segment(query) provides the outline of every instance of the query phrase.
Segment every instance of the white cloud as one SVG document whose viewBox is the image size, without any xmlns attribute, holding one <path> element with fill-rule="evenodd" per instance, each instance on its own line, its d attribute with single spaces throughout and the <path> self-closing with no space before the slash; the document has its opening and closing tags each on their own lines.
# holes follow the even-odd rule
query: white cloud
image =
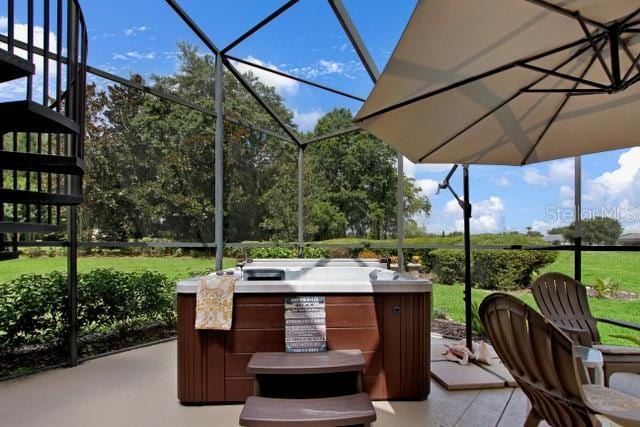
<svg viewBox="0 0 640 427">
<path fill-rule="evenodd" d="M 154 59 L 156 55 L 156 53 L 152 51 L 150 52 L 144 53 L 136 51 L 128 51 L 126 54 L 128 57 L 140 60 L 145 59 Z"/>
<path fill-rule="evenodd" d="M 603 203 L 609 201 L 622 197 L 627 198 L 634 197 L 640 183 L 640 147 L 634 147 L 620 155 L 618 161 L 619 166 L 616 170 L 606 172 L 592 180 L 587 181 L 586 186 L 586 192 L 584 199 L 588 201 Z"/>
<path fill-rule="evenodd" d="M 134 26 L 124 30 L 124 34 L 127 36 L 136 36 L 138 33 L 147 31 L 151 29 L 150 27 L 146 26 Z"/>
<path fill-rule="evenodd" d="M 428 197 L 435 195 L 438 189 L 438 182 L 434 180 L 430 179 L 421 179 L 416 181 L 416 185 L 420 187 L 421 191 L 420 190 L 420 195 Z"/>
<path fill-rule="evenodd" d="M 572 208 L 574 205 L 574 188 L 570 186 L 566 185 L 562 185 L 560 188 L 560 193 L 562 200 L 560 205 L 564 208 Z"/>
<path fill-rule="evenodd" d="M 472 202 L 472 217 L 470 223 L 472 233 L 492 233 L 501 232 L 506 231 L 504 213 L 505 209 L 502 199 L 497 196 L 492 196 L 487 199 L 476 202 Z M 454 230 L 459 231 L 463 231 L 464 227 L 464 222 L 462 216 L 462 210 L 456 199 L 452 199 L 445 205 L 444 214 L 451 216 L 455 215 L 459 218 L 454 223 Z"/>
<path fill-rule="evenodd" d="M 549 177 L 553 182 L 560 183 L 571 183 L 574 179 L 574 159 L 563 159 L 550 162 L 549 166 Z"/>
<path fill-rule="evenodd" d="M 537 231 L 543 234 L 548 234 L 548 231 L 553 228 L 565 227 L 571 224 L 569 220 L 569 222 L 561 220 L 552 221 L 538 220 L 534 220 L 531 226 L 533 231 Z"/>
<path fill-rule="evenodd" d="M 242 73 L 252 72 L 263 84 L 276 88 L 275 89 L 281 96 L 289 95 L 293 95 L 297 94 L 299 88 L 299 84 L 297 81 L 260 69 L 238 62 L 234 62 L 234 66 Z M 278 71 L 282 71 L 278 66 L 261 60 L 250 55 L 244 58 L 247 61 Z"/>
<path fill-rule="evenodd" d="M 330 75 L 340 75 L 351 79 L 355 79 L 357 74 L 365 70 L 364 69 L 360 61 L 349 61 L 344 63 L 340 62 L 323 59 L 321 59 L 308 66 L 289 68 L 289 72 L 297 76 L 309 79 L 313 79 L 318 77 Z"/>
<path fill-rule="evenodd" d="M 305 132 L 312 131 L 320 118 L 326 114 L 326 113 L 320 110 L 314 109 L 308 112 L 300 112 L 294 108 L 293 113 L 294 113 L 293 120 L 298 126 L 298 129 Z"/>
<path fill-rule="evenodd" d="M 0 99 L 4 101 L 21 99 L 25 99 L 27 86 L 24 78 L 3 83 L 0 86 Z M 44 57 L 34 54 L 33 61 L 36 71 L 33 84 L 33 100 L 42 100 L 44 76 L 42 74 L 44 62 Z M 28 24 L 14 23 L 14 36 L 16 40 L 27 42 L 28 38 Z M 34 46 L 43 49 L 44 45 L 45 36 L 43 27 L 39 26 L 34 26 L 33 40 Z M 49 51 L 56 54 L 57 38 L 55 33 L 49 31 Z M 55 87 L 55 73 L 51 71 L 55 69 L 55 61 L 49 60 L 50 67 L 49 82 L 49 88 Z M 8 31 L 8 18 L 5 16 L 0 16 L 0 31 L 4 32 Z M 13 52 L 21 58 L 27 59 L 27 51 L 17 48 Z M 0 43 L 0 49 L 7 49 L 6 43 Z"/>
<path fill-rule="evenodd" d="M 116 53 L 112 54 L 112 59 L 117 60 L 122 60 L 126 61 L 131 60 L 137 61 L 138 60 L 150 60 L 155 59 L 156 55 L 156 51 L 145 52 L 133 51 L 129 51 L 124 53 Z"/>
<path fill-rule="evenodd" d="M 523 179 L 527 184 L 539 186 L 547 186 L 551 182 L 550 178 L 546 176 L 541 174 L 538 169 L 534 168 L 526 168 L 523 173 Z"/>
<path fill-rule="evenodd" d="M 320 60 L 319 63 L 321 67 L 322 67 L 325 74 L 331 74 L 342 73 L 344 70 L 344 64 L 334 61 L 324 60 Z"/>
<path fill-rule="evenodd" d="M 546 186 L 552 183 L 563 185 L 573 182 L 574 174 L 574 159 L 564 159 L 546 163 L 546 174 L 536 167 L 527 167 L 523 168 L 523 180 L 528 184 L 538 186 Z"/>
<path fill-rule="evenodd" d="M 511 185 L 511 183 L 507 177 L 506 175 L 502 175 L 496 178 L 492 178 L 492 181 L 497 185 L 501 187 L 507 187 Z"/>
</svg>

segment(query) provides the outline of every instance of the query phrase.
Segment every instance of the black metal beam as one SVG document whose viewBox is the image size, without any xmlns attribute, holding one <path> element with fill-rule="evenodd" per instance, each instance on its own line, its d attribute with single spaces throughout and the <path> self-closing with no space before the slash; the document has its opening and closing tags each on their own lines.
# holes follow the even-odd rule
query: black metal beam
<svg viewBox="0 0 640 427">
<path fill-rule="evenodd" d="M 182 7 L 174 0 L 165 0 L 169 5 L 179 16 L 185 23 L 196 35 L 214 54 L 217 54 L 219 50 L 216 45 L 212 42 L 203 30 L 199 27 Z"/>
<path fill-rule="evenodd" d="M 232 49 L 269 23 L 272 21 L 291 7 L 296 4 L 300 0 L 289 0 L 289 1 L 255 25 L 250 29 L 243 34 L 221 50 L 221 53 L 224 54 Z"/>
<path fill-rule="evenodd" d="M 299 146 L 301 145 L 301 141 L 295 133 L 278 115 L 273 109 L 256 91 L 253 87 L 244 77 L 230 61 L 226 56 L 222 55 L 223 62 L 227 68 L 234 76 L 238 81 L 251 95 L 262 107 L 279 125 L 290 138 Z"/>
<path fill-rule="evenodd" d="M 265 110 L 280 126 L 295 143 L 299 146 L 301 145 L 299 138 L 261 97 L 229 60 L 226 56 L 221 54 L 222 59 L 225 66 L 251 95 Z M 165 0 L 196 35 L 218 58 L 219 49 L 215 45 L 207 36 L 204 32 L 182 8 L 178 4 L 175 0 Z"/>
<path fill-rule="evenodd" d="M 216 118 L 215 111 L 203 107 L 169 93 L 121 77 L 88 65 L 87 69 L 89 73 L 125 86 L 133 88 L 150 94 L 161 99 L 167 100 L 210 116 Z M 289 142 L 294 142 L 289 138 L 284 136 L 270 130 L 255 126 L 228 114 L 224 114 L 224 120 L 259 132 L 264 133 L 282 140 Z"/>
<path fill-rule="evenodd" d="M 237 62 L 281 76 L 312 86 L 346 97 L 363 102 L 366 100 L 361 97 L 324 85 L 293 75 L 281 71 L 248 61 L 247 60 L 229 55 L 225 56 L 233 61 Z"/>
<path fill-rule="evenodd" d="M 77 293 L 78 278 L 77 273 L 78 244 L 77 235 L 77 209 L 74 205 L 67 208 L 67 234 L 69 245 L 67 249 L 67 311 L 69 356 L 69 364 L 72 366 L 78 366 L 78 331 L 77 312 L 78 308 Z"/>
<path fill-rule="evenodd" d="M 353 22 L 350 17 L 346 8 L 341 0 L 328 0 L 330 5 L 340 24 L 345 32 L 371 79 L 374 83 L 378 80 L 380 73 L 364 42 L 358 32 Z"/>
<path fill-rule="evenodd" d="M 466 345 L 468 349 L 473 350 L 472 341 L 472 292 L 471 263 L 472 254 L 471 250 L 470 225 L 470 221 L 472 213 L 471 208 L 469 182 L 469 169 L 468 165 L 463 165 L 463 212 L 464 234 L 465 270 L 465 287 L 464 291 L 465 311 Z"/>
<path fill-rule="evenodd" d="M 334 131 L 326 134 L 311 138 L 303 142 L 303 145 L 307 145 L 318 142 L 328 139 L 343 135 L 352 133 L 362 131 L 362 129 L 356 126 L 350 126 L 350 127 Z"/>
</svg>

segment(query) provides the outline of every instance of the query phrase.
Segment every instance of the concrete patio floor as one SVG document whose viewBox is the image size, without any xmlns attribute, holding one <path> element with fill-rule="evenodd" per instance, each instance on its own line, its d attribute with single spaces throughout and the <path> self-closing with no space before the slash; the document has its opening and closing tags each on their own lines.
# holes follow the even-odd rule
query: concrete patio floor
<svg viewBox="0 0 640 427">
<path fill-rule="evenodd" d="M 176 343 L 173 341 L 86 362 L 76 368 L 54 370 L 6 382 L 0 383 L 0 424 L 13 427 L 30 426 L 89 426 L 93 427 L 110 426 L 236 426 L 241 405 L 186 407 L 179 404 L 176 398 Z M 428 400 L 419 402 L 375 402 L 378 418 L 374 426 L 515 426 L 523 424 L 528 410 L 528 401 L 519 388 L 449 392 L 432 380 L 432 390 Z"/>
</svg>

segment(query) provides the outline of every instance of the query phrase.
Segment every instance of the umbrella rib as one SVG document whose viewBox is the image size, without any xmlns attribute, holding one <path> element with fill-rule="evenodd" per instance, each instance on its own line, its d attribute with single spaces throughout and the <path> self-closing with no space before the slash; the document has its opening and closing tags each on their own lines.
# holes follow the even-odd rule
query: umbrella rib
<svg viewBox="0 0 640 427">
<path fill-rule="evenodd" d="M 511 96 L 473 122 L 461 130 L 451 137 L 446 140 L 423 156 L 417 162 L 421 163 L 423 160 L 442 148 L 461 135 L 473 127 L 510 102 L 517 97 L 523 93 L 522 89 Z"/>
<path fill-rule="evenodd" d="M 522 63 L 524 64 L 518 64 L 522 67 L 532 70 L 562 78 L 568 80 L 578 83 L 581 83 L 586 85 L 595 87 L 599 89 L 607 89 L 609 88 L 605 85 L 585 79 L 579 78 L 552 70 L 550 70 L 532 65 Z"/>
<path fill-rule="evenodd" d="M 601 54 L 600 49 L 598 49 L 591 33 L 586 26 L 584 18 L 578 13 L 575 14 L 581 27 L 584 33 L 588 39 L 590 44 L 594 51 L 596 56 L 612 84 L 616 84 L 614 78 L 606 63 L 606 62 Z"/>
<path fill-rule="evenodd" d="M 577 19 L 576 14 L 579 13 L 561 7 L 544 0 L 526 0 L 526 1 L 555 12 L 570 18 Z M 602 29 L 607 29 L 607 26 L 604 24 L 595 20 L 589 18 L 585 18 L 586 22 L 587 22 Z"/>
<path fill-rule="evenodd" d="M 530 149 L 527 154 L 522 161 L 521 165 L 525 165 L 537 147 L 541 142 L 545 135 L 561 112 L 567 103 L 571 95 L 572 94 L 568 93 L 563 100 L 557 109 L 548 122 L 538 138 L 534 144 Z M 595 56 L 594 56 L 581 74 L 581 77 L 584 77 L 592 67 L 595 61 Z M 579 83 L 575 83 L 573 89 L 574 90 L 578 88 Z M 599 49 L 602 49 L 606 43 L 605 41 Z"/>
<path fill-rule="evenodd" d="M 624 25 L 626 24 L 632 19 L 639 14 L 640 14 L 640 8 L 639 8 L 633 12 L 623 19 L 620 23 L 620 25 Z M 632 23 L 631 25 L 633 25 Z"/>
<path fill-rule="evenodd" d="M 625 74 L 624 78 L 622 79 L 623 83 L 626 83 L 634 67 L 636 67 L 640 73 L 640 63 L 639 65 L 640 57 L 640 53 L 634 58 L 632 53 L 629 48 L 626 42 L 621 38 L 620 39 L 621 45 L 624 51 L 632 62 L 632 63 L 628 70 Z"/>
<path fill-rule="evenodd" d="M 473 82 L 513 68 L 523 63 L 534 61 L 538 59 L 546 57 L 580 45 L 589 40 L 585 38 L 554 48 L 548 51 L 533 55 L 533 56 L 509 63 L 496 68 L 468 78 L 433 91 L 422 94 L 383 108 L 368 114 L 353 122 L 360 123 L 366 120 L 380 115 L 412 104 L 439 94 Z M 596 38 L 599 40 L 603 36 L 599 34 Z"/>
<path fill-rule="evenodd" d="M 461 135 L 507 104 L 524 92 L 526 92 L 549 76 L 545 74 L 533 82 L 526 86 L 504 101 L 461 130 L 451 137 L 446 140 L 423 156 L 417 161 L 420 163 L 426 158 L 442 148 Z M 553 69 L 555 71 L 561 68 L 584 53 L 584 52 L 591 47 L 587 46 L 580 49 Z"/>
<path fill-rule="evenodd" d="M 523 91 L 529 93 L 559 93 L 580 94 L 599 94 L 608 93 L 608 90 L 590 89 L 565 89 L 545 88 L 540 89 L 528 89 Z"/>
</svg>

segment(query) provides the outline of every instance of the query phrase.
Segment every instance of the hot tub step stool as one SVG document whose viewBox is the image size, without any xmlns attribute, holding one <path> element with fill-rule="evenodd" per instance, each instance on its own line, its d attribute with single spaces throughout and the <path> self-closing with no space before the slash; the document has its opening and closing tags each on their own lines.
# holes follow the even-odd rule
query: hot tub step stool
<svg viewBox="0 0 640 427">
<path fill-rule="evenodd" d="M 351 395 L 327 398 L 309 399 L 287 399 L 269 398 L 254 396 L 248 398 L 239 418 L 240 426 L 251 427 L 285 426 L 289 425 L 294 426 L 322 427 L 366 425 L 376 420 L 376 414 L 367 393 L 358 393 Z"/>
<path fill-rule="evenodd" d="M 331 351 L 312 353 L 299 353 L 269 352 L 257 353 L 253 355 L 247 367 L 247 373 L 254 375 L 259 374 L 284 375 L 315 374 L 350 372 L 359 372 L 365 367 L 365 360 L 360 350 L 335 350 Z"/>
<path fill-rule="evenodd" d="M 339 350 L 315 353 L 287 353 L 281 352 L 257 353 L 253 355 L 247 367 L 247 373 L 254 375 L 254 388 L 255 396 L 248 398 L 240 416 L 240 425 L 252 427 L 293 425 L 318 427 L 325 426 L 341 426 L 368 425 L 376 419 L 376 414 L 368 394 L 362 392 L 362 372 L 366 363 L 361 350 Z"/>
<path fill-rule="evenodd" d="M 247 373 L 254 377 L 254 392 L 255 396 L 286 398 L 309 398 L 330 397 L 358 393 L 362 391 L 362 372 L 366 363 L 361 350 L 336 350 L 327 352 L 307 353 L 267 352 L 254 354 L 247 367 Z"/>
</svg>

